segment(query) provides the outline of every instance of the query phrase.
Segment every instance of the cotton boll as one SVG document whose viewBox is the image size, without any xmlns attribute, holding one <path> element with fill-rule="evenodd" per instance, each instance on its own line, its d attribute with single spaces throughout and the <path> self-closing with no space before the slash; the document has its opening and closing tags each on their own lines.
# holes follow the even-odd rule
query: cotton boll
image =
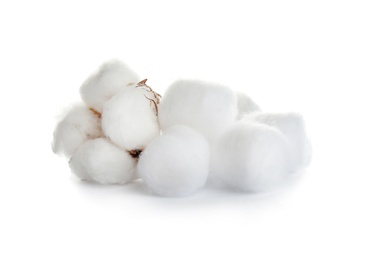
<svg viewBox="0 0 376 260">
<path fill-rule="evenodd" d="M 192 194 L 197 191 L 205 185 L 209 170 L 209 146 L 207 140 L 199 133 L 187 126 L 177 125 L 165 130 L 162 135 L 153 140 L 146 148 L 140 156 L 137 168 L 139 174 L 145 184 L 153 193 L 163 196 L 184 196 Z"/>
<path fill-rule="evenodd" d="M 290 168 L 290 160 L 287 141 L 280 131 L 272 127 L 266 125 L 255 123 L 251 124 L 242 122 L 238 122 L 231 126 L 226 132 L 215 144 L 212 150 L 211 170 L 213 175 L 220 179 L 226 186 L 238 191 L 250 191 L 254 192 L 268 190 L 276 186 L 288 177 Z"/>
<path fill-rule="evenodd" d="M 189 126 L 200 132 L 210 141 L 214 141 L 224 130 L 230 124 L 235 120 L 237 113 L 237 106 L 236 97 L 233 91 L 227 87 L 212 83 L 189 80 L 182 80 L 174 83 L 168 88 L 161 102 L 159 109 L 159 120 L 162 130 L 166 129 L 174 125 L 180 124 Z"/>
<path fill-rule="evenodd" d="M 237 117 L 238 120 L 242 118 L 244 115 L 252 113 L 260 110 L 259 106 L 246 94 L 241 92 L 234 92 L 236 93 L 237 101 L 238 114 Z"/>
<path fill-rule="evenodd" d="M 307 166 L 310 162 L 312 155 L 312 150 L 311 143 L 306 133 L 305 129 L 305 125 L 303 117 L 299 114 L 295 113 L 271 113 L 259 112 L 244 117 L 243 120 L 249 122 L 253 120 L 254 121 L 266 124 L 275 127 L 281 131 L 287 139 L 289 144 L 289 148 L 292 160 L 292 171 L 296 171 L 302 168 Z"/>
<path fill-rule="evenodd" d="M 100 124 L 100 118 L 93 112 L 83 105 L 76 105 L 70 109 L 63 119 L 57 125 L 53 135 L 54 136 L 53 141 L 52 148 L 55 153 L 59 154 L 63 154 L 67 157 L 70 158 L 77 149 L 82 144 L 89 139 L 100 137 L 102 134 Z"/>
<path fill-rule="evenodd" d="M 102 107 L 104 102 L 105 102 L 127 85 L 131 83 L 135 83 L 139 82 L 139 76 L 134 72 L 126 65 L 120 61 L 115 60 L 104 63 L 97 72 L 88 78 L 83 84 L 80 89 L 81 97 L 84 102 L 91 108 L 100 113 L 102 112 Z"/>
<path fill-rule="evenodd" d="M 136 150 L 143 150 L 150 141 L 160 134 L 157 116 L 157 99 L 153 93 L 139 84 L 126 87 L 104 104 L 102 116 L 102 126 L 104 134 L 116 144 L 129 151 Z"/>
<path fill-rule="evenodd" d="M 69 162 L 70 167 L 73 173 L 81 179 L 83 180 L 94 181 L 103 184 L 123 184 L 129 182 L 134 179 L 135 174 L 136 160 L 131 157 L 128 153 L 122 150 L 104 138 L 97 138 L 99 139 L 90 140 L 83 144 L 73 156 Z"/>
</svg>

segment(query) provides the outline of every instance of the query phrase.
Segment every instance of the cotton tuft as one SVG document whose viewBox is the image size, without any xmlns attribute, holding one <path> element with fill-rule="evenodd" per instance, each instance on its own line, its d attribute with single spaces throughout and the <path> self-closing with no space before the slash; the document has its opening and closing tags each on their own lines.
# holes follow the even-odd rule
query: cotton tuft
<svg viewBox="0 0 376 260">
<path fill-rule="evenodd" d="M 275 128 L 265 125 L 257 123 L 253 123 L 237 122 L 225 132 L 215 144 L 212 153 L 211 170 L 213 175 L 221 180 L 224 185 L 236 191 L 251 192 L 265 191 L 273 188 L 286 179 L 290 172 L 290 160 L 287 140 L 280 131 Z"/>
<path fill-rule="evenodd" d="M 53 136 L 53 141 L 52 148 L 55 153 L 59 154 L 63 154 L 67 157 L 70 158 L 77 149 L 81 145 L 86 141 L 90 139 L 96 138 L 101 136 L 102 134 L 100 123 L 100 118 L 87 107 L 84 105 L 74 105 L 68 112 L 58 124 L 55 129 Z"/>
<path fill-rule="evenodd" d="M 161 196 L 186 196 L 195 193 L 205 185 L 209 171 L 209 146 L 207 140 L 198 132 L 186 126 L 176 125 L 165 130 L 162 135 L 153 140 L 146 148 L 140 156 L 137 168 L 139 174 L 148 189 L 154 193 Z"/>
<path fill-rule="evenodd" d="M 102 108 L 104 103 L 122 89 L 126 87 L 131 83 L 136 83 L 140 80 L 137 74 L 130 69 L 127 65 L 118 60 L 115 60 L 104 63 L 97 72 L 89 77 L 83 84 L 80 89 L 81 98 L 89 107 L 93 109 L 99 113 L 102 113 Z"/>
<path fill-rule="evenodd" d="M 237 104 L 236 97 L 233 91 L 229 88 L 218 84 L 191 80 L 181 80 L 172 84 L 167 90 L 164 95 L 159 108 L 159 120 L 162 131 L 174 125 L 180 124 L 190 126 L 204 135 L 210 142 L 215 140 L 235 119 L 237 115 Z"/>
<path fill-rule="evenodd" d="M 117 145 L 129 151 L 138 149 L 141 150 L 145 148 L 147 144 L 160 134 L 156 108 L 152 101 L 154 97 L 152 93 L 146 91 L 144 88 L 133 85 L 125 88 L 104 104 L 102 116 L 102 126 L 104 134 Z"/>
<path fill-rule="evenodd" d="M 133 180 L 135 176 L 136 162 L 128 153 L 122 150 L 104 138 L 97 138 L 99 139 L 90 140 L 83 144 L 72 157 L 69 162 L 70 167 L 73 173 L 82 180 L 97 182 L 101 184 L 124 184 Z"/>
<path fill-rule="evenodd" d="M 242 118 L 244 116 L 251 113 L 258 111 L 260 111 L 260 107 L 246 94 L 242 92 L 234 92 L 236 93 L 237 101 L 238 114 L 237 117 L 238 120 Z"/>
<path fill-rule="evenodd" d="M 307 135 L 305 129 L 305 123 L 303 118 L 300 114 L 296 113 L 277 113 L 257 112 L 244 117 L 243 120 L 249 122 L 253 120 L 254 121 L 268 125 L 276 128 L 280 130 L 286 138 L 289 144 L 289 148 L 292 164 L 292 171 L 297 171 L 309 165 L 312 155 L 312 149 L 310 140 Z"/>
</svg>

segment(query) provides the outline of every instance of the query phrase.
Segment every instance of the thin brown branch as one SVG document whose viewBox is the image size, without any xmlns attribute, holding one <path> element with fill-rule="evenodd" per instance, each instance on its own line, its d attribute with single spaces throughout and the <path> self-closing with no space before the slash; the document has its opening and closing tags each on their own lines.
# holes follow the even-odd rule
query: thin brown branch
<svg viewBox="0 0 376 260">
<path fill-rule="evenodd" d="M 100 118 L 101 118 L 101 113 L 92 108 L 89 108 L 90 111 L 95 115 Z"/>
<path fill-rule="evenodd" d="M 137 84 L 137 86 L 141 86 L 146 85 L 146 83 L 147 79 L 145 79 L 141 81 Z"/>
<path fill-rule="evenodd" d="M 150 101 L 150 105 L 153 104 L 155 108 L 156 114 L 157 117 L 158 115 L 158 105 L 154 99 L 147 97 L 144 93 L 145 98 L 149 100 Z"/>
</svg>

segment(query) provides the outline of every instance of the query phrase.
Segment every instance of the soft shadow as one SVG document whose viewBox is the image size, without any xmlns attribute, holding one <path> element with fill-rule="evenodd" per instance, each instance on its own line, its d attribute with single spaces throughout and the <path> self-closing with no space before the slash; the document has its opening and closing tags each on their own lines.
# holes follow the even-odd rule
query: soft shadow
<svg viewBox="0 0 376 260">
<path fill-rule="evenodd" d="M 250 206 L 261 207 L 280 203 L 290 196 L 296 189 L 299 185 L 300 179 L 304 176 L 303 172 L 291 176 L 291 178 L 271 191 L 265 192 L 240 192 L 232 190 L 217 184 L 209 184 L 198 192 L 190 196 L 184 197 L 164 197 L 155 195 L 148 191 L 140 179 L 124 185 L 103 185 L 91 182 L 78 180 L 77 178 L 72 178 L 72 182 L 76 185 L 77 189 L 82 194 L 91 201 L 105 201 L 112 204 L 132 200 L 148 207 L 162 209 L 166 208 L 171 209 L 179 209 L 221 207 L 233 206 L 238 207 Z"/>
</svg>

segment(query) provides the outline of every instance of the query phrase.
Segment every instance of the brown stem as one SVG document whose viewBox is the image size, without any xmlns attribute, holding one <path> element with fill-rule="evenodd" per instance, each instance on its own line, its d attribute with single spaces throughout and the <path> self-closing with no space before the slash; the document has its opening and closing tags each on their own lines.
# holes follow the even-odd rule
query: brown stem
<svg viewBox="0 0 376 260">
<path fill-rule="evenodd" d="M 153 103 L 156 113 L 157 117 L 158 115 L 158 105 L 162 96 L 153 90 L 150 86 L 146 85 L 146 83 L 147 79 L 145 79 L 136 84 L 136 88 L 141 88 L 145 90 L 145 91 L 153 94 L 154 99 L 147 97 L 144 93 L 145 98 L 146 98 L 150 101 L 150 105 L 152 105 Z"/>
<path fill-rule="evenodd" d="M 140 149 L 137 149 L 129 151 L 129 155 L 130 154 L 132 158 L 138 159 L 140 155 L 142 152 L 142 150 Z"/>
<path fill-rule="evenodd" d="M 141 86 L 146 85 L 146 83 L 147 79 L 145 79 L 141 81 L 137 84 L 137 86 Z"/>
<path fill-rule="evenodd" d="M 101 113 L 100 113 L 94 109 L 92 108 L 90 108 L 88 109 L 98 117 L 101 118 Z"/>
<path fill-rule="evenodd" d="M 158 106 L 155 100 L 150 98 L 148 98 L 144 93 L 145 98 L 149 100 L 150 101 L 150 105 L 153 104 L 154 104 L 155 109 L 156 113 L 156 116 L 158 116 Z"/>
</svg>

